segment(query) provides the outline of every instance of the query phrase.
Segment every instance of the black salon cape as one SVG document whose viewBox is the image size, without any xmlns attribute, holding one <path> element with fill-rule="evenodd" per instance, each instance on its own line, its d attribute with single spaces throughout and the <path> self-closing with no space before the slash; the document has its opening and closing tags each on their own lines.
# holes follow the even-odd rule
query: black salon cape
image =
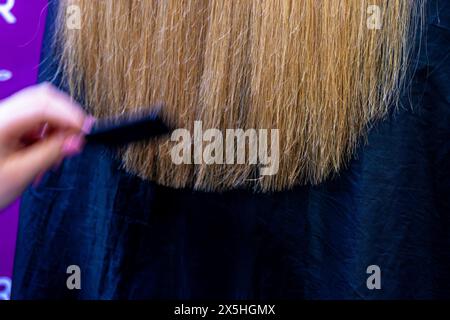
<svg viewBox="0 0 450 320">
<path fill-rule="evenodd" d="M 400 108 L 371 130 L 367 144 L 362 144 L 353 160 L 339 175 L 318 186 L 301 186 L 289 191 L 272 194 L 255 194 L 244 191 L 208 193 L 166 188 L 125 173 L 110 150 L 89 146 L 82 155 L 66 161 L 61 168 L 46 175 L 41 184 L 25 193 L 22 203 L 12 293 L 14 299 L 53 298 L 102 299 L 345 299 L 450 298 L 450 2 L 445 0 L 428 0 L 426 27 L 417 41 L 420 50 L 412 65 L 415 73 Z M 40 80 L 52 80 L 55 73 L 54 58 L 49 50 L 55 11 L 54 6 L 50 11 Z M 66 285 L 69 265 L 78 265 L 81 271 L 81 290 L 69 290 Z M 367 267 L 377 265 L 381 271 L 381 289 L 369 290 Z"/>
</svg>

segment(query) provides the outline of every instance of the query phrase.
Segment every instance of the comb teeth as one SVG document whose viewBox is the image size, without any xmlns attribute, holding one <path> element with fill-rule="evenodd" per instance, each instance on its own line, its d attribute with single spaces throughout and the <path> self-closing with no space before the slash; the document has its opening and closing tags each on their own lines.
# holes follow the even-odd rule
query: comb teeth
<svg viewBox="0 0 450 320">
<path fill-rule="evenodd" d="M 85 137 L 87 143 L 92 143 L 113 146 L 122 146 L 134 142 L 145 141 L 158 136 L 168 134 L 172 131 L 167 125 L 159 116 L 159 108 L 152 108 L 154 111 L 139 112 L 124 116 L 120 116 L 116 118 L 97 120 L 89 133 Z"/>
</svg>

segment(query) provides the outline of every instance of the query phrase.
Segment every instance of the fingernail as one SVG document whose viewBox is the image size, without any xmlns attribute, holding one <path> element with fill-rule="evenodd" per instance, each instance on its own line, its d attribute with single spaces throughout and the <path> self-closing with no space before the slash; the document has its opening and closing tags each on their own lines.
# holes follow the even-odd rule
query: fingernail
<svg viewBox="0 0 450 320">
<path fill-rule="evenodd" d="M 66 140 L 63 145 L 62 151 L 65 157 L 66 156 L 73 156 L 79 154 L 81 151 L 84 143 L 84 139 L 83 137 L 78 135 L 79 136 L 72 136 L 67 139 Z"/>
<path fill-rule="evenodd" d="M 83 132 L 86 134 L 90 133 L 91 130 L 96 121 L 96 118 L 92 116 L 87 116 L 83 124 L 82 131 Z"/>
<path fill-rule="evenodd" d="M 40 130 L 39 134 L 39 138 L 45 138 L 46 135 L 48 130 L 48 123 L 45 123 Z"/>
</svg>

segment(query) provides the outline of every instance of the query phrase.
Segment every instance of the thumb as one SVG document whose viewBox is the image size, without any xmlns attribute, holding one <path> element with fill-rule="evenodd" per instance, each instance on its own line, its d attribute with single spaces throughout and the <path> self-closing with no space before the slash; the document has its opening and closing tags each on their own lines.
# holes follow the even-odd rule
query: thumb
<svg viewBox="0 0 450 320">
<path fill-rule="evenodd" d="M 24 149 L 15 152 L 2 162 L 0 168 L 0 172 L 2 179 L 0 186 L 0 208 L 2 208 L 19 196 L 22 192 L 39 173 L 47 170 L 63 156 L 63 149 L 65 136 L 55 135 L 32 145 Z"/>
<path fill-rule="evenodd" d="M 40 173 L 46 171 L 59 162 L 63 158 L 74 153 L 73 147 L 70 151 L 67 147 L 67 143 L 77 139 L 77 137 L 60 134 L 56 134 L 39 141 L 24 149 L 17 151 L 8 158 L 8 163 L 4 168 L 6 167 L 8 172 L 12 174 L 19 188 L 24 188 Z"/>
</svg>

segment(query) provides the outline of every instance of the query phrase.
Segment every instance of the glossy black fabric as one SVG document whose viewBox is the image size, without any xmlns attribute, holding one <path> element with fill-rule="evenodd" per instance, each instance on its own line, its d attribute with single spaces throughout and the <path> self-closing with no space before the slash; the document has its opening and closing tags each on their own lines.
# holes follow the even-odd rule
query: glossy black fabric
<svg viewBox="0 0 450 320">
<path fill-rule="evenodd" d="M 13 285 L 13 299 L 48 298 L 110 299 L 161 298 L 225 298 L 238 299 L 286 298 L 333 299 L 450 298 L 450 166 L 450 4 L 446 1 L 429 0 L 427 24 L 418 44 L 420 51 L 415 61 L 415 74 L 401 108 L 371 130 L 367 145 L 361 147 L 354 159 L 340 175 L 316 187 L 308 186 L 274 194 L 253 194 L 249 192 L 203 193 L 162 187 L 126 174 L 110 150 L 89 147 L 82 155 L 65 162 L 60 169 L 47 175 L 38 188 L 29 189 L 23 197 Z M 69 291 L 66 287 L 66 268 L 74 263 L 82 269 L 82 290 Z M 382 290 L 368 290 L 366 267 L 377 264 L 381 269 Z M 55 70 L 48 47 L 44 52 L 41 79 L 51 79 Z M 53 10 L 49 16 L 49 28 L 54 18 Z M 47 43 L 52 35 L 49 29 Z"/>
</svg>

